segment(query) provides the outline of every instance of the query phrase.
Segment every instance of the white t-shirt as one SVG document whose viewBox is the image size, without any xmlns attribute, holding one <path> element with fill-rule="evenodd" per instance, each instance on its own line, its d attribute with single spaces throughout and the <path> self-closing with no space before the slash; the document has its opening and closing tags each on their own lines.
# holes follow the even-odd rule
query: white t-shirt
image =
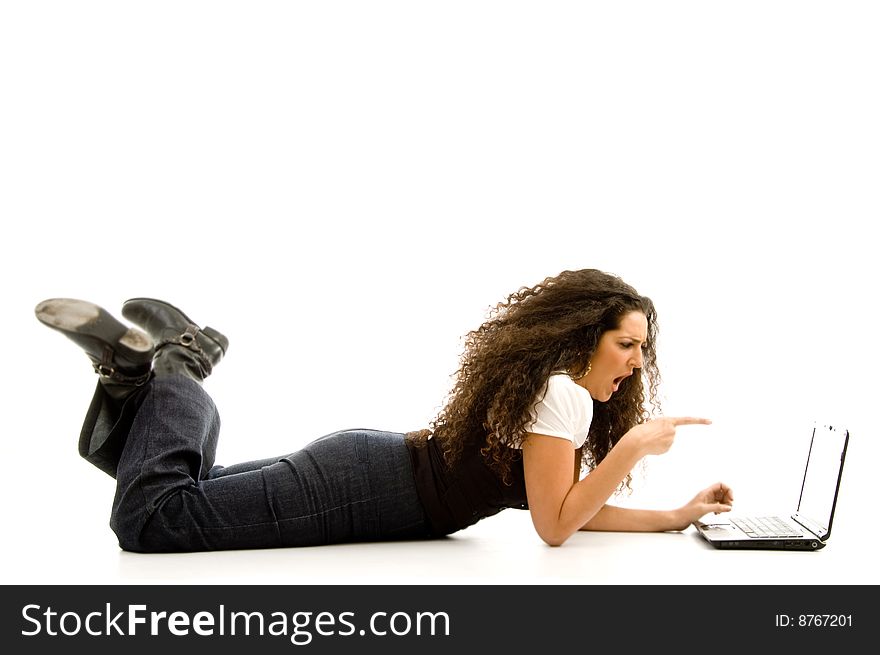
<svg viewBox="0 0 880 655">
<path fill-rule="evenodd" d="M 533 413 L 535 420 L 526 426 L 526 432 L 568 439 L 578 448 L 583 445 L 587 437 L 593 414 L 593 402 L 588 390 L 577 384 L 566 373 L 554 373 L 548 379 L 546 391 L 543 398 L 537 405 Z"/>
</svg>

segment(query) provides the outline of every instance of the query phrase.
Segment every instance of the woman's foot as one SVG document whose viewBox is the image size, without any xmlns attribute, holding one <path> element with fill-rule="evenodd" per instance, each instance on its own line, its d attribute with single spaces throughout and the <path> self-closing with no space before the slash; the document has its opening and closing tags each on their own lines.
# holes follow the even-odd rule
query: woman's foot
<svg viewBox="0 0 880 655">
<path fill-rule="evenodd" d="M 114 398 L 121 399 L 135 388 L 144 384 L 150 377 L 154 348 L 152 339 L 138 328 L 125 326 L 101 307 L 86 301 L 67 298 L 54 298 L 40 302 L 35 309 L 36 318 L 45 325 L 67 336 L 85 351 L 106 389 Z"/>
<path fill-rule="evenodd" d="M 208 376 L 223 357 L 228 347 L 228 339 L 222 334 L 210 327 L 201 328 L 180 310 L 167 302 L 149 298 L 133 298 L 123 304 L 122 313 L 124 317 L 143 328 L 155 342 L 156 351 L 153 363 L 153 375 L 160 376 L 175 374 L 185 375 L 200 383 Z"/>
</svg>

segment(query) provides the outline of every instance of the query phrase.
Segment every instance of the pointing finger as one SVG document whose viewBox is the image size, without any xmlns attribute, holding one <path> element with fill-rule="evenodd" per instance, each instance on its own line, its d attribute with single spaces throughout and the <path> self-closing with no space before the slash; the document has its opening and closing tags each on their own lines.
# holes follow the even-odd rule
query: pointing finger
<svg viewBox="0 0 880 655">
<path fill-rule="evenodd" d="M 694 417 L 671 417 L 674 426 L 689 425 L 699 424 L 703 424 L 707 425 L 713 423 L 710 419 Z"/>
</svg>

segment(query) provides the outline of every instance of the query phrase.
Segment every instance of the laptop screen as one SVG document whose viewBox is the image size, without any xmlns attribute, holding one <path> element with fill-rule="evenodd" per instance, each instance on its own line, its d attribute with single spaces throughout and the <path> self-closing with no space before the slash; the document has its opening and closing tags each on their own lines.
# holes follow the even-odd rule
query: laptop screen
<svg viewBox="0 0 880 655">
<path fill-rule="evenodd" d="M 797 512 L 798 517 L 803 523 L 809 522 L 809 527 L 821 537 L 825 538 L 830 531 L 845 451 L 848 441 L 848 431 L 842 427 L 822 426 L 817 424 L 814 429 Z"/>
</svg>

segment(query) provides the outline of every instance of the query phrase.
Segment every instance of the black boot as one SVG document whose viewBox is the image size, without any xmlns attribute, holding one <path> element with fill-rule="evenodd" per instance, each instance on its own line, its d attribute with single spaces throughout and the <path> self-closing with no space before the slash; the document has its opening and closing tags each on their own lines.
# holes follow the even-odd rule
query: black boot
<svg viewBox="0 0 880 655">
<path fill-rule="evenodd" d="M 168 303 L 160 300 L 147 298 L 135 298 L 124 302 L 122 310 L 123 316 L 144 329 L 154 341 L 156 350 L 153 362 L 153 374 L 158 377 L 176 374 L 186 376 L 200 383 L 208 376 L 223 357 L 228 347 L 228 338 L 210 327 L 201 328 L 181 311 Z"/>
<path fill-rule="evenodd" d="M 142 386 L 149 378 L 154 351 L 153 340 L 137 328 L 125 326 L 102 308 L 92 303 L 81 300 L 65 298 L 43 300 L 35 309 L 36 318 L 45 325 L 64 334 L 82 348 L 90 359 L 104 389 L 114 400 L 122 401 L 138 387 Z"/>
<path fill-rule="evenodd" d="M 138 329 L 123 325 L 101 307 L 82 300 L 57 298 L 43 301 L 36 306 L 35 313 L 40 322 L 68 337 L 85 351 L 99 377 L 94 394 L 81 429 L 78 444 L 79 455 L 115 479 L 118 462 L 127 440 L 129 430 L 150 377 L 154 348 L 151 338 Z"/>
</svg>

